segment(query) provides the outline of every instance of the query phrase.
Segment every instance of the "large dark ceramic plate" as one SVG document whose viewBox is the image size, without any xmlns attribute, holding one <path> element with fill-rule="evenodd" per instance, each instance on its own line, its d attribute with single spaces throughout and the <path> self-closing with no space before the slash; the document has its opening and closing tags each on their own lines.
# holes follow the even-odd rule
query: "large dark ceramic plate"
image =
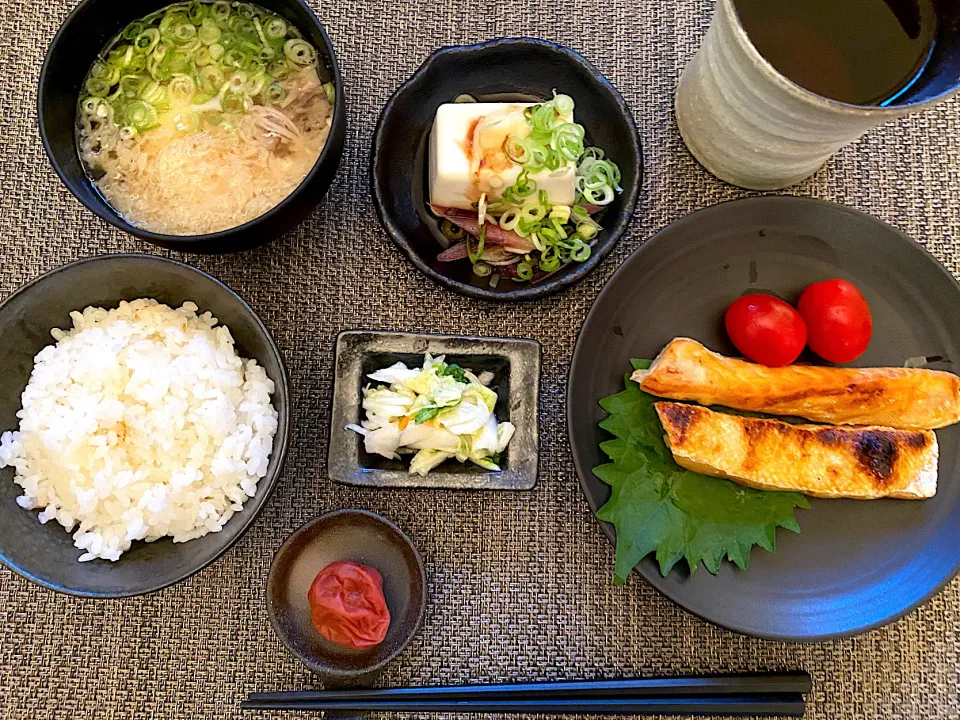
<svg viewBox="0 0 960 720">
<path fill-rule="evenodd" d="M 615 88 L 594 66 L 570 48 L 533 38 L 500 39 L 475 45 L 443 48 L 433 53 L 409 80 L 400 87 L 384 107 L 375 132 L 372 159 L 372 192 L 377 213 L 387 233 L 420 270 L 446 287 L 469 296 L 497 300 L 517 300 L 543 297 L 578 282 L 608 255 L 629 225 L 636 203 L 642 177 L 642 159 L 639 140 L 632 114 Z M 465 93 L 487 102 L 540 101 L 551 98 L 553 90 L 571 95 L 576 103 L 574 119 L 585 127 L 587 144 L 600 147 L 621 167 L 623 192 L 608 206 L 600 220 L 603 227 L 594 244 L 594 252 L 586 262 L 571 265 L 535 284 L 504 280 L 491 289 L 488 278 L 478 278 L 467 261 L 440 263 L 435 258 L 442 250 L 438 221 L 426 209 L 425 171 L 429 133 L 438 107 Z"/>
<path fill-rule="evenodd" d="M 70 312 L 92 306 L 115 309 L 121 300 L 152 298 L 176 308 L 190 300 L 203 311 L 209 311 L 230 330 L 240 357 L 256 359 L 277 386 L 271 399 L 280 417 L 266 476 L 259 481 L 256 495 L 219 531 L 185 543 L 174 543 L 170 537 L 149 543 L 138 541 L 117 561 L 95 560 L 83 563 L 77 561 L 83 551 L 74 547 L 72 536 L 56 520 L 40 525 L 37 511 L 25 511 L 15 503 L 22 490 L 13 482 L 13 468 L 0 469 L 0 562 L 26 578 L 57 591 L 87 597 L 126 597 L 155 591 L 185 579 L 215 561 L 233 545 L 253 523 L 275 487 L 283 465 L 289 437 L 289 402 L 287 373 L 280 354 L 266 327 L 242 298 L 211 276 L 177 261 L 146 255 L 102 255 L 77 261 L 51 271 L 17 291 L 0 304 L 0 432 L 17 428 L 22 393 L 33 369 L 35 354 L 51 343 L 50 328 L 71 328 Z"/>
<path fill-rule="evenodd" d="M 737 354 L 724 335 L 721 316 L 728 304 L 746 291 L 765 289 L 793 302 L 807 283 L 842 276 L 859 286 L 872 308 L 875 328 L 870 348 L 855 364 L 863 366 L 903 366 L 907 358 L 930 357 L 929 368 L 955 371 L 960 354 L 960 285 L 931 255 L 896 229 L 857 211 L 817 200 L 783 197 L 766 197 L 722 204 L 693 214 L 664 229 L 630 257 L 605 286 L 584 323 L 573 358 L 568 389 L 568 426 L 577 472 L 590 507 L 594 512 L 609 498 L 609 489 L 590 470 L 605 461 L 598 444 L 609 436 L 596 425 L 605 415 L 596 402 L 620 389 L 631 358 L 652 358 L 674 336 L 689 336 L 724 354 Z M 778 640 L 813 641 L 860 633 L 897 619 L 930 598 L 960 570 L 960 425 L 937 431 L 940 447 L 938 495 L 928 501 L 811 500 L 811 509 L 797 511 L 801 534 L 778 530 L 775 554 L 754 548 L 747 572 L 725 562 L 717 577 L 701 568 L 691 577 L 683 565 L 664 578 L 650 556 L 637 567 L 643 577 L 680 606 L 706 620 L 739 632 Z M 613 540 L 615 530 L 605 523 L 602 530 Z"/>
</svg>

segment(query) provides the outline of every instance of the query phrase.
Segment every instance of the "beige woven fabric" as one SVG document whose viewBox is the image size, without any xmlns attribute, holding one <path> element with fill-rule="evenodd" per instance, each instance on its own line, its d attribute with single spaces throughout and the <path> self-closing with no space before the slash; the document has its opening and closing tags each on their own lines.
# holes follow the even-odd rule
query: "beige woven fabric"
<svg viewBox="0 0 960 720">
<path fill-rule="evenodd" d="M 517 1 L 499 4 L 474 0 L 311 0 L 337 46 L 346 78 L 349 127 L 341 171 L 327 199 L 297 231 L 267 247 L 238 256 L 182 258 L 233 286 L 271 326 L 290 367 L 295 395 L 295 431 L 284 478 L 258 522 L 235 548 L 209 569 L 172 589 L 140 599 L 111 602 L 80 601 L 42 590 L 0 568 L 0 716 L 5 720 L 42 718 L 162 720 L 241 717 L 237 703 L 247 690 L 304 687 L 312 680 L 275 640 L 263 609 L 263 588 L 272 553 L 295 527 L 325 510 L 354 505 L 385 513 L 410 533 L 426 559 L 431 596 L 425 623 L 413 646 L 385 676 L 387 682 L 461 682 L 635 674 L 806 668 L 816 677 L 808 718 L 960 718 L 960 582 L 956 581 L 923 608 L 890 627 L 850 640 L 802 647 L 744 638 L 705 624 L 675 607 L 636 577 L 620 589 L 611 584 L 613 553 L 579 492 L 565 438 L 564 389 L 572 345 L 591 302 L 616 266 L 656 230 L 695 209 L 746 194 L 710 178 L 685 151 L 672 118 L 672 93 L 681 69 L 699 44 L 713 6 L 710 0 Z M 584 53 L 616 84 L 634 110 L 643 138 L 647 174 L 632 231 L 603 265 L 572 291 L 520 309 L 464 299 L 438 288 L 400 257 L 375 221 L 367 185 L 368 149 L 377 114 L 390 94 L 437 46 L 527 34 L 561 42 Z M 543 343 L 541 476 L 530 494 L 362 490 L 334 487 L 324 475 L 334 337 L 342 329 L 359 327 L 528 336 Z M 48 166 L 35 124 L 35 89 L 44 50 L 73 2 L 0 0 L 0 145 L 0 296 L 67 260 L 96 253 L 149 249 L 96 219 L 67 193 Z M 838 201 L 873 213 L 919 239 L 955 273 L 960 271 L 960 104 L 956 102 L 873 133 L 793 192 Z"/>
</svg>

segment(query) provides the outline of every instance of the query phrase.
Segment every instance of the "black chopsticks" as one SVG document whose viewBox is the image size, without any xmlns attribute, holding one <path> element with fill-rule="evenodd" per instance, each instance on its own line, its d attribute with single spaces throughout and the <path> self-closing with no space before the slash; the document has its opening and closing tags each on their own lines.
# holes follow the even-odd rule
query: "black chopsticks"
<svg viewBox="0 0 960 720">
<path fill-rule="evenodd" d="M 811 690 L 811 678 L 806 672 L 700 677 L 639 678 L 608 680 L 483 685 L 274 692 L 252 693 L 241 705 L 242 709 L 377 712 L 572 714 L 626 714 L 767 715 L 802 716 L 804 709 L 803 694 Z"/>
</svg>

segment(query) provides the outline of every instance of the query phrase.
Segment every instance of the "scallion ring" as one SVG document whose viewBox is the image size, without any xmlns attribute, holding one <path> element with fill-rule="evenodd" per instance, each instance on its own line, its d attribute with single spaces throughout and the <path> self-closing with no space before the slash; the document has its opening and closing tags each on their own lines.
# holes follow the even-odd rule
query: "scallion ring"
<svg viewBox="0 0 960 720">
<path fill-rule="evenodd" d="M 135 40 L 143 31 L 145 26 L 143 22 L 138 21 L 134 21 L 127 26 L 122 32 L 121 36 L 124 40 L 131 41 Z"/>
<path fill-rule="evenodd" d="M 219 23 L 226 22 L 230 17 L 232 13 L 232 9 L 229 2 L 225 0 L 218 0 L 211 6 L 211 17 Z"/>
<path fill-rule="evenodd" d="M 152 104 L 160 104 L 166 97 L 166 90 L 158 83 L 154 81 L 146 84 L 140 92 L 140 97 L 144 102 Z"/>
<path fill-rule="evenodd" d="M 228 91 L 237 94 L 241 94 L 245 92 L 249 78 L 248 74 L 242 71 L 238 71 L 233 74 L 227 82 Z"/>
<path fill-rule="evenodd" d="M 492 274 L 492 267 L 486 263 L 481 261 L 477 261 L 473 266 L 473 273 L 480 277 L 486 277 Z"/>
<path fill-rule="evenodd" d="M 224 112 L 233 113 L 243 113 L 245 110 L 245 105 L 243 96 L 239 94 L 227 91 L 223 95 L 221 98 L 221 106 Z"/>
<path fill-rule="evenodd" d="M 570 254 L 571 259 L 577 262 L 585 262 L 591 256 L 592 252 L 591 246 L 583 242 L 578 240 Z"/>
<path fill-rule="evenodd" d="M 156 112 L 150 104 L 142 101 L 135 101 L 127 105 L 124 116 L 126 124 L 132 126 L 138 130 L 142 130 L 153 123 L 156 117 Z"/>
<path fill-rule="evenodd" d="M 522 281 L 526 281 L 531 279 L 533 275 L 533 270 L 531 264 L 525 261 L 517 264 L 516 271 L 518 278 Z"/>
<path fill-rule="evenodd" d="M 473 96 L 469 94 L 464 93 L 459 95 L 454 98 L 453 103 L 458 104 L 477 103 L 477 99 Z"/>
<path fill-rule="evenodd" d="M 287 33 L 287 24 L 282 18 L 275 16 L 266 20 L 263 26 L 264 33 L 269 39 L 278 40 L 285 37 Z"/>
<path fill-rule="evenodd" d="M 177 130 L 184 133 L 188 133 L 196 131 L 199 126 L 199 117 L 198 113 L 191 111 L 187 112 L 181 113 L 174 117 L 174 124 Z"/>
<path fill-rule="evenodd" d="M 90 95 L 101 98 L 108 96 L 111 87 L 107 82 L 101 79 L 93 77 L 89 77 L 86 81 L 86 88 Z"/>
<path fill-rule="evenodd" d="M 310 44 L 301 39 L 289 39 L 284 45 L 284 54 L 290 60 L 300 66 L 306 66 L 312 64 L 316 58 L 316 52 Z"/>
<path fill-rule="evenodd" d="M 465 231 L 460 227 L 448 220 L 445 219 L 440 222 L 440 232 L 446 239 L 452 242 L 458 242 L 463 239 L 466 235 Z"/>
<path fill-rule="evenodd" d="M 562 94 L 556 94 L 551 102 L 556 111 L 559 115 L 566 115 L 573 112 L 575 105 L 573 98 L 568 95 Z"/>
<path fill-rule="evenodd" d="M 152 52 L 160 41 L 160 33 L 158 29 L 150 27 L 144 30 L 133 40 L 133 45 L 136 50 L 144 54 Z"/>
<path fill-rule="evenodd" d="M 208 12 L 208 6 L 198 0 L 192 0 L 187 7 L 187 16 L 190 21 L 196 25 L 200 25 L 207 16 Z"/>
<path fill-rule="evenodd" d="M 215 22 L 208 18 L 203 21 L 203 24 L 198 31 L 198 37 L 201 43 L 208 46 L 218 42 L 222 35 L 222 32 Z"/>
<path fill-rule="evenodd" d="M 218 90 L 224 82 L 225 78 L 223 73 L 220 69 L 213 65 L 208 65 L 200 69 L 198 76 L 201 88 L 207 92 L 214 92 Z"/>
<path fill-rule="evenodd" d="M 499 225 L 503 230 L 512 231 L 516 229 L 520 221 L 520 214 L 518 210 L 514 208 L 511 208 L 504 211 L 501 215 L 499 221 Z"/>
<path fill-rule="evenodd" d="M 167 90 L 171 97 L 176 100 L 186 101 L 192 99 L 196 89 L 196 84 L 191 76 L 183 73 L 178 73 L 173 76 L 168 85 Z"/>
<path fill-rule="evenodd" d="M 273 82 L 265 89 L 264 96 L 267 101 L 272 104 L 280 104 L 286 97 L 286 91 L 279 83 Z"/>
</svg>

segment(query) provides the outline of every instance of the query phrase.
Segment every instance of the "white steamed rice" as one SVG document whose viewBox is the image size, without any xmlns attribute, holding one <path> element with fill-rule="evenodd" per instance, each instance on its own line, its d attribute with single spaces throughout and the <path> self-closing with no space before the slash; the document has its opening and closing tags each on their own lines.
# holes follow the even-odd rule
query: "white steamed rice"
<svg viewBox="0 0 960 720">
<path fill-rule="evenodd" d="M 219 530 L 257 489 L 257 481 L 265 476 L 279 417 L 269 400 L 275 386 L 261 366 L 238 356 L 229 330 L 208 313 L 197 316 L 197 305 L 188 302 L 176 311 L 151 299 L 140 299 L 109 311 L 93 307 L 71 313 L 74 329 L 50 331 L 57 342 L 43 349 L 36 357 L 30 380 L 22 395 L 19 430 L 0 435 L 0 467 L 13 466 L 24 494 L 16 500 L 25 509 L 38 509 L 41 524 L 54 519 L 73 535 L 82 562 L 98 558 L 116 561 L 134 540 L 152 541 L 170 535 L 174 542 L 185 542 Z"/>
</svg>

